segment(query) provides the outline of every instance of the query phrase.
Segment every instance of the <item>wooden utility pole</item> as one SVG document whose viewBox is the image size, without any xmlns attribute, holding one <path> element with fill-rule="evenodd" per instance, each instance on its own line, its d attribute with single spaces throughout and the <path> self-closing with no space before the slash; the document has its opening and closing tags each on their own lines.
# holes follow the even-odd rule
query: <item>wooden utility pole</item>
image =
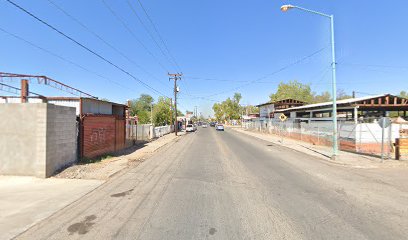
<svg viewBox="0 0 408 240">
<path fill-rule="evenodd" d="M 172 80 L 174 80 L 174 105 L 175 117 L 174 124 L 175 134 L 177 137 L 178 130 L 177 113 L 177 94 L 179 90 L 177 86 L 177 80 L 181 80 L 182 73 L 176 73 L 172 74 L 168 73 L 169 77 L 169 81 Z"/>
</svg>

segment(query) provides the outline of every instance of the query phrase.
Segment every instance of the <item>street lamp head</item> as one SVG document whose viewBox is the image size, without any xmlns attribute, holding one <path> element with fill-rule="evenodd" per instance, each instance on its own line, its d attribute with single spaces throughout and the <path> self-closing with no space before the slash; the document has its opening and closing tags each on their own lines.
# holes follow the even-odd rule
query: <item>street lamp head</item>
<svg viewBox="0 0 408 240">
<path fill-rule="evenodd" d="M 282 5 L 284 6 L 280 6 L 282 7 L 280 8 L 282 12 L 285 12 L 295 7 L 292 5 Z"/>
</svg>

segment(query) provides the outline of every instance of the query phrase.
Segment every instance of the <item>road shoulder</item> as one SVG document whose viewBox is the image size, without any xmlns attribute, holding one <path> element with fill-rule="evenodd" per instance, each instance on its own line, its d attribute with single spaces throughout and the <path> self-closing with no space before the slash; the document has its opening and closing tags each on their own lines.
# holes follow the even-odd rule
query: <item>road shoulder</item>
<svg viewBox="0 0 408 240">
<path fill-rule="evenodd" d="M 129 167 L 135 167 L 148 158 L 154 153 L 164 146 L 172 142 L 176 141 L 177 137 L 184 135 L 184 133 L 179 133 L 179 136 L 175 136 L 175 134 L 168 134 L 164 136 L 153 141 L 138 145 L 130 148 L 115 156 L 111 156 L 101 161 L 92 163 L 84 164 L 77 164 L 70 167 L 55 176 L 55 178 L 82 179 L 88 179 L 107 180 L 122 171 Z"/>
</svg>

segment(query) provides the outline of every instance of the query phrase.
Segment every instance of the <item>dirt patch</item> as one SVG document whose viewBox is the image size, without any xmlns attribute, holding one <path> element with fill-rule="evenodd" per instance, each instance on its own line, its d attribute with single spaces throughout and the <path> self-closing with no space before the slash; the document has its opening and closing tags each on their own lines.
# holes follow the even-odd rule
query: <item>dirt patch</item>
<svg viewBox="0 0 408 240">
<path fill-rule="evenodd" d="M 159 149 L 169 143 L 178 141 L 177 137 L 173 134 L 168 134 L 154 141 L 141 144 L 128 148 L 108 157 L 102 157 L 97 161 L 93 161 L 81 162 L 66 169 L 54 176 L 57 178 L 80 179 L 89 179 L 106 180 L 115 175 L 115 174 L 128 167 L 133 167 L 138 165 Z"/>
</svg>

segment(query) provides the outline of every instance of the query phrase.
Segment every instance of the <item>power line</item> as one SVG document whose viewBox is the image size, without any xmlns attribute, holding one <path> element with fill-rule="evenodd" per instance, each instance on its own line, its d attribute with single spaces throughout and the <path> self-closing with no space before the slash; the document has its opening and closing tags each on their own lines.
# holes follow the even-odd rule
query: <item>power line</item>
<svg viewBox="0 0 408 240">
<path fill-rule="evenodd" d="M 213 102 L 222 102 L 219 100 L 217 100 L 204 97 L 192 95 L 187 93 L 184 93 L 180 92 L 181 95 L 184 95 L 192 99 L 201 99 Z"/>
<path fill-rule="evenodd" d="M 79 20 L 66 11 L 60 6 L 51 0 L 47 0 L 48 2 L 56 8 L 73 21 L 80 25 L 80 26 L 102 42 L 107 46 L 120 55 L 131 63 L 145 73 L 155 79 L 159 81 L 161 81 L 155 76 L 151 73 L 138 64 L 125 54 L 114 46 L 108 42 L 98 34 L 83 23 Z"/>
<path fill-rule="evenodd" d="M 46 53 L 61 60 L 70 64 L 85 71 L 95 75 L 106 80 L 119 86 L 125 89 L 129 90 L 129 88 L 123 85 L 104 76 L 81 65 L 63 57 L 62 56 L 55 53 L 31 42 L 23 38 L 4 29 L 0 27 L 0 31 L 1 31 L 25 43 Z"/>
<path fill-rule="evenodd" d="M 169 55 L 173 60 L 175 64 L 181 72 L 183 72 L 182 71 L 179 65 L 174 57 L 171 53 L 165 41 L 159 32 L 158 29 L 154 23 L 152 19 L 145 8 L 140 0 L 138 0 L 138 2 L 148 19 L 151 24 L 152 25 L 154 30 L 158 36 Z"/>
<path fill-rule="evenodd" d="M 4 29 L 0 27 L 0 31 L 1 31 L 25 43 L 42 51 L 50 55 L 68 63 L 85 71 L 95 75 L 106 80 L 115 84 L 131 92 L 134 92 L 127 86 L 125 86 L 102 75 L 98 73 L 88 69 L 80 65 L 53 52 L 35 44 L 27 40 Z M 41 96 L 40 94 L 32 92 L 29 92 L 36 95 Z M 180 107 L 184 108 L 184 106 L 180 104 L 178 104 Z M 15 89 L 17 88 L 10 86 Z M 7 84 L 3 84 L 1 85 L 5 85 Z M 5 86 L 8 87 L 9 85 Z"/>
<path fill-rule="evenodd" d="M 320 75 L 316 76 L 317 77 L 315 78 L 320 77 L 318 81 L 315 83 L 312 82 L 310 85 L 311 86 L 315 85 L 319 85 L 324 79 L 331 69 L 331 65 L 323 69 L 324 70 L 320 73 L 318 74 Z"/>
<path fill-rule="evenodd" d="M 168 72 L 167 68 L 163 65 L 160 61 L 146 46 L 136 35 L 131 29 L 119 16 L 107 3 L 105 0 L 101 0 L 103 4 L 108 10 L 116 19 L 116 20 L 122 24 L 122 25 L 130 34 L 145 50 L 160 66 L 164 71 Z"/>
<path fill-rule="evenodd" d="M 183 78 L 192 79 L 198 80 L 211 81 L 226 82 L 245 83 L 252 81 L 250 80 L 238 80 L 226 79 L 210 78 L 200 77 L 190 76 L 186 76 Z"/>
<path fill-rule="evenodd" d="M 92 54 L 96 56 L 107 63 L 116 68 L 130 77 L 143 85 L 147 88 L 159 94 L 164 95 L 166 94 L 164 94 L 147 84 L 132 74 L 121 67 L 117 65 L 112 62 L 81 43 L 73 38 L 64 33 L 56 28 L 50 24 L 41 19 L 22 7 L 10 0 L 5 0 L 17 8 L 24 12 L 38 21 L 43 24 L 50 28 L 59 34 L 63 36 L 74 43 L 87 51 Z"/>
<path fill-rule="evenodd" d="M 129 6 L 131 10 L 131 11 L 137 18 L 146 32 L 147 32 L 149 36 L 153 41 L 162 54 L 167 60 L 171 65 L 174 65 L 174 63 L 172 63 L 168 56 L 164 51 L 155 38 L 151 32 L 144 23 L 135 9 L 131 4 L 129 0 L 127 2 L 127 3 Z"/>
<path fill-rule="evenodd" d="M 384 65 L 367 64 L 363 64 L 347 63 L 340 63 L 340 65 L 348 66 L 363 67 L 380 68 L 389 68 L 404 69 L 408 69 L 408 66 L 400 66 Z"/>
<path fill-rule="evenodd" d="M 265 79 L 269 77 L 277 74 L 291 67 L 300 63 L 309 58 L 310 58 L 326 49 L 328 47 L 323 47 L 325 48 L 322 48 L 296 61 L 286 65 L 275 71 L 271 73 L 257 79 L 251 81 L 247 83 L 231 89 L 220 92 L 211 95 L 205 96 L 207 97 L 211 97 L 219 95 L 233 91 L 235 91 L 242 88 L 250 85 L 254 83 L 258 83 L 261 80 Z"/>
</svg>

